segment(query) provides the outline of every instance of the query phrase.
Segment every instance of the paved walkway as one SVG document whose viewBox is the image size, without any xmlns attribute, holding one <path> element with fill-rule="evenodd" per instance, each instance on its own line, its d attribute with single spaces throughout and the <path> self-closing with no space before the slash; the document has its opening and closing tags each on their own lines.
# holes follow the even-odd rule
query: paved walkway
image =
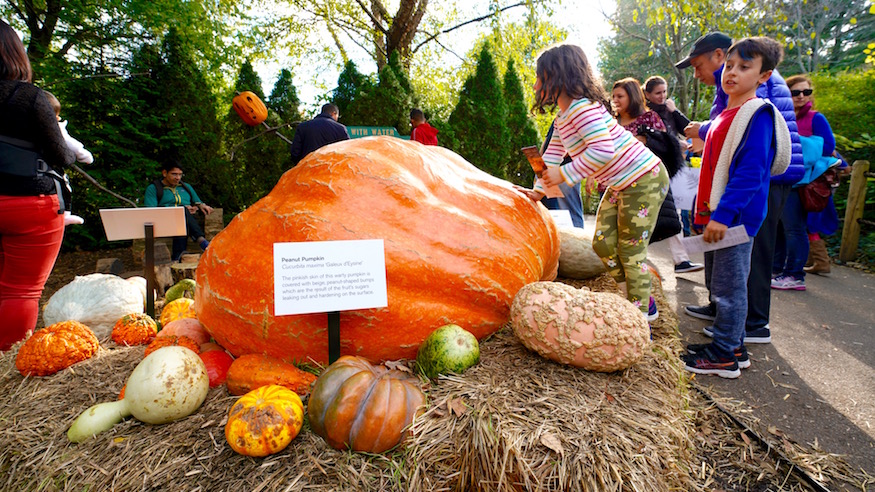
<svg viewBox="0 0 875 492">
<path fill-rule="evenodd" d="M 736 380 L 727 380 L 714 376 L 696 376 L 698 383 L 716 395 L 744 401 L 750 406 L 764 429 L 772 427 L 800 444 L 815 445 L 824 451 L 844 455 L 849 464 L 875 477 L 875 276 L 847 267 L 833 266 L 831 277 L 807 275 L 807 291 L 772 291 L 770 325 L 773 339 L 771 344 L 747 345 L 753 365 Z M 664 241 L 652 246 L 650 256 L 663 277 L 663 287 L 668 301 L 678 314 L 680 332 L 684 343 L 708 343 L 701 330 L 709 323 L 683 314 L 684 305 L 706 303 L 707 295 L 702 272 L 675 275 L 668 246 Z M 700 255 L 692 261 L 703 261 Z"/>
</svg>

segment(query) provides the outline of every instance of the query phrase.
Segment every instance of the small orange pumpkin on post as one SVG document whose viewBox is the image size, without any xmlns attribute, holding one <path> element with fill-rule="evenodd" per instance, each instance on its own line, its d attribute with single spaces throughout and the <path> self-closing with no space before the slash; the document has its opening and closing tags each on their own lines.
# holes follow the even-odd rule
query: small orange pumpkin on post
<svg viewBox="0 0 875 492">
<path fill-rule="evenodd" d="M 244 395 L 231 407 L 225 429 L 226 440 L 234 451 L 245 456 L 262 457 L 282 451 L 299 433 L 303 424 L 303 403 L 298 395 L 287 388 L 277 385 L 269 385 L 260 387 Z"/>
<path fill-rule="evenodd" d="M 243 91 L 233 98 L 232 103 L 234 109 L 247 125 L 252 126 L 257 126 L 266 120 L 267 116 L 267 108 L 257 95 L 249 91 Z"/>
<path fill-rule="evenodd" d="M 343 356 L 327 368 L 316 381 L 309 397 L 308 412 L 310 426 L 314 432 L 324 438 L 329 445 L 337 449 L 350 449 L 363 452 L 381 453 L 392 448 L 404 439 L 406 427 L 411 424 L 415 416 L 423 412 L 426 398 L 420 388 L 418 378 L 402 372 L 372 365 L 365 359 L 353 356 Z"/>
</svg>

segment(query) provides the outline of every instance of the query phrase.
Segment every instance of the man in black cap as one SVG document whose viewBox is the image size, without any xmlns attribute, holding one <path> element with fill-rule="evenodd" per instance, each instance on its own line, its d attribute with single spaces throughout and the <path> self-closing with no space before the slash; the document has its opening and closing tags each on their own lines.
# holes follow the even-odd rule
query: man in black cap
<svg viewBox="0 0 875 492">
<path fill-rule="evenodd" d="M 769 191 L 767 216 L 754 241 L 751 256 L 751 269 L 748 281 L 748 314 L 746 320 L 745 343 L 771 343 L 771 334 L 769 324 L 771 281 L 771 273 L 779 221 L 792 185 L 801 179 L 804 172 L 801 143 L 799 138 L 791 94 L 784 80 L 776 68 L 769 79 L 756 90 L 757 97 L 770 100 L 779 110 L 787 123 L 791 135 L 792 155 L 790 166 L 783 174 L 771 177 Z M 723 90 L 721 80 L 726 52 L 732 44 L 731 38 L 722 32 L 712 32 L 701 37 L 694 43 L 689 55 L 675 65 L 679 69 L 694 67 L 694 77 L 706 84 L 716 86 L 716 94 L 710 113 L 712 121 L 727 107 L 728 96 Z M 716 318 L 716 308 L 714 302 L 701 306 L 685 306 L 684 313 L 697 318 L 712 321 Z M 698 137 L 705 140 L 711 122 L 692 122 L 683 131 L 688 138 Z M 706 336 L 712 336 L 708 327 L 703 330 Z"/>
<path fill-rule="evenodd" d="M 326 145 L 340 141 L 349 139 L 346 127 L 338 122 L 339 110 L 336 105 L 329 103 L 322 106 L 321 113 L 311 120 L 297 126 L 291 146 L 291 158 L 294 165 L 310 153 Z"/>
</svg>

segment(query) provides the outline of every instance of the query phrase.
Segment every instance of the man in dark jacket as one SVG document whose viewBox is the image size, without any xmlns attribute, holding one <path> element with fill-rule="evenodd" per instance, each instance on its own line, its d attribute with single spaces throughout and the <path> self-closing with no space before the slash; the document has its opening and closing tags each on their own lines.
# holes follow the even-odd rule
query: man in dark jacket
<svg viewBox="0 0 875 492">
<path fill-rule="evenodd" d="M 801 178 L 804 172 L 801 143 L 799 139 L 792 98 L 789 89 L 778 71 L 774 70 L 772 76 L 763 84 L 758 87 L 756 93 L 757 97 L 770 100 L 780 111 L 786 122 L 791 136 L 791 163 L 783 174 L 771 177 L 769 191 L 767 216 L 754 241 L 751 256 L 751 268 L 748 284 L 748 314 L 746 320 L 745 343 L 770 343 L 771 337 L 769 324 L 771 281 L 771 273 L 778 225 L 784 205 L 793 185 Z M 712 120 L 726 108 L 728 97 L 722 87 L 721 80 L 726 52 L 733 42 L 729 36 L 720 32 L 712 32 L 701 37 L 695 42 L 689 55 L 674 66 L 680 69 L 694 67 L 694 77 L 707 84 L 716 86 L 716 95 L 710 114 Z M 711 321 L 717 316 L 714 301 L 705 306 L 685 306 L 685 312 L 690 316 Z M 693 122 L 684 130 L 686 136 L 704 139 L 710 126 L 710 122 L 701 123 Z M 705 335 L 710 336 L 710 330 L 705 328 Z"/>
<path fill-rule="evenodd" d="M 291 146 L 291 156 L 294 166 L 308 154 L 326 145 L 340 141 L 350 139 L 345 126 L 337 122 L 339 115 L 339 110 L 337 106 L 329 103 L 322 106 L 321 113 L 311 120 L 298 125 Z"/>
</svg>

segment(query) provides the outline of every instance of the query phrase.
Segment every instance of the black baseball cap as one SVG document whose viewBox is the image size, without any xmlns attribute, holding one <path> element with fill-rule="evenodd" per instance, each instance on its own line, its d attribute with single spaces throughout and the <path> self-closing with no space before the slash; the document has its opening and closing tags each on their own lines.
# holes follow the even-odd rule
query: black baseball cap
<svg viewBox="0 0 875 492">
<path fill-rule="evenodd" d="M 705 35 L 696 40 L 688 56 L 674 65 L 679 69 L 684 69 L 691 66 L 690 60 L 699 55 L 713 51 L 719 48 L 725 51 L 732 45 L 732 41 L 731 37 L 721 32 L 713 32 Z"/>
</svg>

